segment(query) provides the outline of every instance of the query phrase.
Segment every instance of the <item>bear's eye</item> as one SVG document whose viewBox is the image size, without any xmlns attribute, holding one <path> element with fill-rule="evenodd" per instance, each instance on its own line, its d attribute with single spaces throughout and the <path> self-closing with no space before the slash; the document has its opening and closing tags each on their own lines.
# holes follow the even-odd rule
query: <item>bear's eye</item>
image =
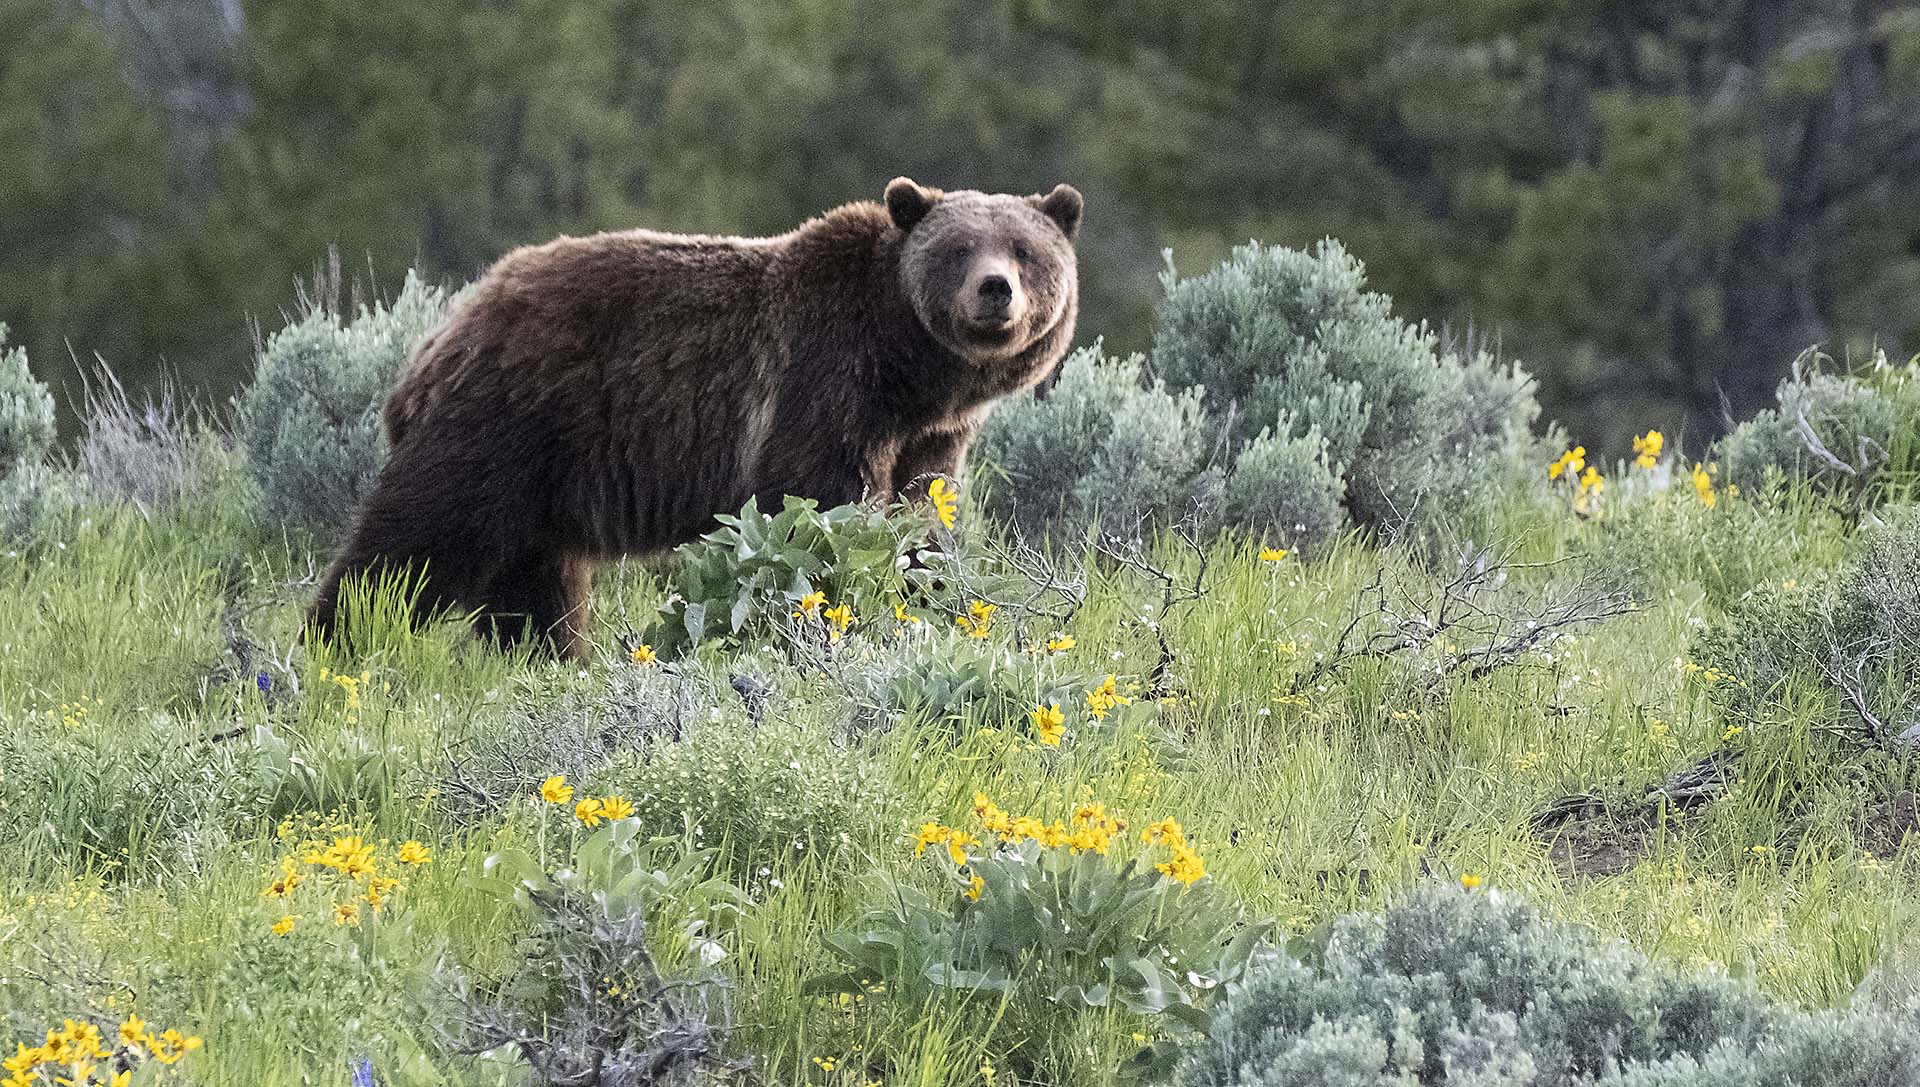
<svg viewBox="0 0 1920 1087">
<path fill-rule="evenodd" d="M 1016 244 L 1013 250 L 1013 254 L 1018 261 L 1025 262 L 1030 259 L 1030 253 L 1027 247 L 1023 244 Z"/>
<path fill-rule="evenodd" d="M 954 246 L 950 252 L 951 258 L 957 260 L 963 260 L 969 257 L 972 253 L 972 249 L 970 245 L 962 244 Z"/>
</svg>

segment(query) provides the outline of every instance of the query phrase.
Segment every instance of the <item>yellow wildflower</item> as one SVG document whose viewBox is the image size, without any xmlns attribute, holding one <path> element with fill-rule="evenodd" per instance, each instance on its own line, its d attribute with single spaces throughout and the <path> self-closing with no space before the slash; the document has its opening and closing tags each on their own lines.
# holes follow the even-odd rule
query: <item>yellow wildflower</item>
<svg viewBox="0 0 1920 1087">
<path fill-rule="evenodd" d="M 1460 881 L 1463 888 L 1467 890 L 1473 890 L 1478 888 L 1484 883 L 1481 876 L 1474 874 L 1465 874 L 1460 877 Z"/>
<path fill-rule="evenodd" d="M 985 830 L 1005 837 L 1010 832 L 1011 820 L 1007 813 L 992 803 L 984 792 L 975 792 L 974 797 L 974 812 Z"/>
<path fill-rule="evenodd" d="M 149 1037 L 153 1050 L 154 1058 L 164 1064 L 171 1064 L 176 1062 L 188 1052 L 200 1048 L 203 1041 L 197 1036 L 182 1037 L 177 1030 L 169 1028 L 158 1038 Z"/>
<path fill-rule="evenodd" d="M 1290 553 L 1288 549 L 1268 548 L 1262 548 L 1258 556 L 1261 562 L 1276 563 L 1285 559 Z"/>
<path fill-rule="evenodd" d="M 1691 472 L 1691 480 L 1701 503 L 1708 508 L 1714 508 L 1717 503 L 1717 499 L 1710 474 L 1706 468 L 1697 461 Z"/>
<path fill-rule="evenodd" d="M 358 926 L 361 915 L 357 902 L 344 902 L 336 905 L 333 911 L 334 922 L 338 926 Z"/>
<path fill-rule="evenodd" d="M 928 498 L 932 503 L 941 524 L 948 529 L 954 528 L 957 518 L 958 490 L 945 477 L 935 477 L 928 487 Z"/>
<path fill-rule="evenodd" d="M 601 813 L 607 820 L 616 820 L 625 819 L 633 816 L 635 809 L 631 802 L 620 796 L 611 796 L 601 800 Z"/>
<path fill-rule="evenodd" d="M 27 1047 L 24 1043 L 16 1042 L 16 1054 L 0 1062 L 0 1066 L 17 1078 L 36 1067 L 41 1062 L 43 1054 L 41 1047 Z"/>
<path fill-rule="evenodd" d="M 429 849 L 417 840 L 408 840 L 401 845 L 398 852 L 398 858 L 401 862 L 411 865 L 422 865 L 430 862 L 432 858 Z"/>
<path fill-rule="evenodd" d="M 899 622 L 905 624 L 917 624 L 921 622 L 920 618 L 908 612 L 903 605 L 896 603 L 893 610 L 895 619 Z"/>
<path fill-rule="evenodd" d="M 558 805 L 570 802 L 573 795 L 573 788 L 566 784 L 564 775 L 554 775 L 547 778 L 542 784 L 540 791 L 541 798 L 548 803 Z"/>
<path fill-rule="evenodd" d="M 1144 844 L 1166 844 L 1176 847 L 1186 845 L 1186 840 L 1182 828 L 1178 822 L 1170 818 L 1165 818 L 1147 826 L 1142 832 L 1141 839 Z"/>
<path fill-rule="evenodd" d="M 576 819 L 590 828 L 598 826 L 604 817 L 601 802 L 597 799 L 588 797 L 580 800 L 575 806 L 574 813 Z"/>
<path fill-rule="evenodd" d="M 288 896 L 301 881 L 303 877 L 297 872 L 291 869 L 290 865 L 283 868 L 282 874 L 271 883 L 263 892 L 263 897 L 272 897 L 283 898 Z"/>
<path fill-rule="evenodd" d="M 966 847 L 971 844 L 977 844 L 980 840 L 963 831 L 953 829 L 948 836 L 945 842 L 950 860 L 958 867 L 967 863 L 967 856 Z"/>
<path fill-rule="evenodd" d="M 1116 687 L 1116 675 L 1108 674 L 1099 686 L 1088 692 L 1086 697 L 1090 713 L 1095 719 L 1102 720 L 1117 706 L 1131 704 L 1131 699 L 1118 693 Z"/>
<path fill-rule="evenodd" d="M 373 858 L 375 847 L 358 836 L 337 837 L 320 859 L 320 865 L 338 870 L 343 874 L 356 879 L 373 872 L 374 865 Z"/>
<path fill-rule="evenodd" d="M 139 1045 L 145 1035 L 148 1023 L 140 1018 L 135 1014 L 129 1013 L 127 1019 L 120 1024 L 118 1030 L 118 1036 L 121 1047 L 129 1047 Z M 8 1070 L 13 1070 L 10 1064 Z"/>
<path fill-rule="evenodd" d="M 1656 465 L 1664 445 L 1664 435 L 1656 429 L 1648 432 L 1643 436 L 1634 438 L 1633 443 L 1636 465 L 1643 469 L 1651 469 Z"/>
<path fill-rule="evenodd" d="M 1065 717 L 1058 702 L 1045 706 L 1038 706 L 1030 711 L 1028 715 L 1038 741 L 1045 746 L 1058 746 L 1063 738 Z"/>
<path fill-rule="evenodd" d="M 915 852 L 916 857 L 922 856 L 929 846 L 942 843 L 948 840 L 953 831 L 935 822 L 929 821 L 922 825 L 916 837 Z"/>
<path fill-rule="evenodd" d="M 644 666 L 657 664 L 658 659 L 657 654 L 650 644 L 641 644 L 631 650 L 629 656 L 634 663 Z"/>
<path fill-rule="evenodd" d="M 1584 446 L 1576 446 L 1571 450 L 1564 452 L 1556 461 L 1549 465 L 1548 472 L 1550 480 L 1558 480 L 1563 474 L 1573 478 L 1584 468 L 1586 451 Z"/>
<path fill-rule="evenodd" d="M 1174 847 L 1172 858 L 1167 862 L 1157 865 L 1155 869 L 1165 876 L 1188 887 L 1206 875 L 1204 862 L 1197 852 L 1185 844 L 1181 844 Z"/>
<path fill-rule="evenodd" d="M 295 926 L 296 918 L 293 914 L 285 915 L 271 926 L 271 931 L 277 936 L 284 936 L 291 932 Z M 125 1035 L 124 1030 L 122 1036 L 124 1041 Z"/>
<path fill-rule="evenodd" d="M 1076 640 L 1071 634 L 1057 633 L 1048 640 L 1045 647 L 1048 652 L 1053 653 L 1065 652 L 1074 648 L 1077 644 Z"/>
<path fill-rule="evenodd" d="M 989 635 L 992 617 L 998 606 L 979 600 L 974 600 L 969 606 L 969 615 L 956 617 L 956 622 L 969 638 L 984 639 Z"/>
<path fill-rule="evenodd" d="M 792 613 L 794 619 L 809 619 L 814 617 L 821 608 L 825 606 L 827 599 L 826 594 L 822 591 L 815 591 L 804 594 L 798 604 L 798 610 Z"/>
<path fill-rule="evenodd" d="M 984 887 L 984 879 L 977 874 L 970 877 L 968 888 L 964 893 L 967 898 L 972 901 L 979 901 Z"/>
<path fill-rule="evenodd" d="M 837 641 L 857 620 L 848 604 L 844 603 L 838 606 L 824 611 L 824 617 L 829 624 L 829 639 Z"/>
</svg>

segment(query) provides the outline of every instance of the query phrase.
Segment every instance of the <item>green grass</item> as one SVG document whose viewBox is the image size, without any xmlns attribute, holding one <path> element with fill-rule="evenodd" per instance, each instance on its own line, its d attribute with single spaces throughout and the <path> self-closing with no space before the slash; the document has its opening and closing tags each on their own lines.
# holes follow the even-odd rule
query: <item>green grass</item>
<svg viewBox="0 0 1920 1087">
<path fill-rule="evenodd" d="M 1889 851 L 1875 814 L 1920 777 L 1909 761 L 1858 750 L 1825 732 L 1824 702 L 1807 697 L 1733 737 L 1744 754 L 1732 793 L 1699 809 L 1645 815 L 1644 797 L 1675 768 L 1721 746 L 1730 726 L 1684 663 L 1692 633 L 1749 586 L 1811 576 L 1850 547 L 1839 518 L 1805 495 L 1700 508 L 1689 493 L 1666 492 L 1590 523 L 1559 510 L 1513 510 L 1500 532 L 1526 561 L 1568 563 L 1521 575 L 1543 589 L 1596 569 L 1632 582 L 1644 609 L 1579 629 L 1549 651 L 1479 679 L 1424 677 L 1407 664 L 1363 659 L 1293 696 L 1288 684 L 1332 644 L 1378 569 L 1405 584 L 1429 578 L 1413 554 L 1348 543 L 1314 564 L 1262 563 L 1245 541 L 1215 543 L 1207 596 L 1166 617 L 1180 687 L 1173 701 L 1111 730 L 1080 725 L 1058 751 L 979 732 L 1023 722 L 904 720 L 884 733 L 848 738 L 833 685 L 784 672 L 770 714 L 856 774 L 869 801 L 817 810 L 843 836 L 807 852 L 762 856 L 715 842 L 755 904 L 716 923 L 732 1055 L 752 1057 L 767 1083 L 954 1085 L 1019 1081 L 1101 1085 L 1156 1024 L 1104 1009 L 1016 1022 L 1018 1004 L 944 996 L 920 1007 L 842 1002 L 804 992 L 803 981 L 834 968 L 822 936 L 851 923 L 891 877 L 930 886 L 931 867 L 912 858 L 912 829 L 926 819 L 962 824 L 977 790 L 1011 810 L 1063 813 L 1079 799 L 1098 799 L 1136 825 L 1171 815 L 1195 838 L 1213 879 L 1287 935 L 1383 902 L 1415 880 L 1474 878 L 1671 960 L 1751 975 L 1764 989 L 1810 1005 L 1841 1005 L 1905 945 L 1917 908 L 1915 851 Z M 176 1070 L 187 1083 L 341 1084 L 364 1055 L 387 1084 L 526 1083 L 511 1054 L 452 1059 L 441 1050 L 431 965 L 445 955 L 483 976 L 510 968 L 519 921 L 472 885 L 486 855 L 515 844 L 561 860 L 577 832 L 526 796 L 491 814 L 454 820 L 441 802 L 449 749 L 500 726 L 512 711 L 603 689 L 609 673 L 637 667 L 613 650 L 587 669 L 494 652 L 449 626 L 408 634 L 388 601 L 369 600 L 356 644 L 321 656 L 293 648 L 317 555 L 300 542 L 265 537 L 244 513 L 201 507 L 153 519 L 108 512 L 0 566 L 0 1028 L 25 1041 L 67 1016 L 138 1014 L 206 1039 Z M 307 914 L 285 938 L 270 931 L 283 906 L 261 894 L 304 832 L 427 842 L 434 861 L 410 873 L 392 908 L 355 929 Z M 1139 680 L 1154 669 L 1158 642 L 1137 620 L 1156 594 L 1136 577 L 1088 563 L 1089 598 L 1072 623 L 1074 668 Z M 1568 794 L 1593 794 L 1612 814 L 1578 824 L 1583 854 L 1572 864 L 1531 824 L 1536 811 Z M 602 614 L 648 615 L 660 583 L 635 566 L 601 578 Z M 648 781 L 644 752 L 631 752 L 573 778 L 580 790 Z M 655 935 L 664 967 L 695 969 L 685 938 L 663 926 Z M 723 694 L 730 661 L 703 659 Z"/>
</svg>

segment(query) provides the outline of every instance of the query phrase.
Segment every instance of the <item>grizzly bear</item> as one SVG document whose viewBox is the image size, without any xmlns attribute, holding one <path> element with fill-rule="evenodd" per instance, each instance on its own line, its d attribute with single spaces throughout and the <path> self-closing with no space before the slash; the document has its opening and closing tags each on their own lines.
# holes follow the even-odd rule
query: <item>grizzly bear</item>
<svg viewBox="0 0 1920 1087">
<path fill-rule="evenodd" d="M 689 236 L 635 230 L 561 239 L 509 252 L 476 283 L 467 302 L 419 346 L 382 417 L 391 451 L 308 613 L 309 627 L 325 638 L 337 633 L 342 579 L 387 571 L 413 579 L 416 617 L 445 612 L 476 615 L 502 643 L 534 638 L 562 656 L 587 657 L 587 603 L 593 566 L 612 557 L 662 552 L 708 531 L 715 516 L 757 498 L 764 509 L 790 494 L 833 505 L 869 499 L 920 498 L 933 475 L 960 476 L 969 444 L 996 399 L 1034 387 L 1059 364 L 1074 334 L 1078 289 L 1075 242 L 1084 200 L 1070 185 L 1029 197 L 930 188 L 900 177 L 887 184 L 883 204 L 852 202 L 772 238 Z"/>
</svg>

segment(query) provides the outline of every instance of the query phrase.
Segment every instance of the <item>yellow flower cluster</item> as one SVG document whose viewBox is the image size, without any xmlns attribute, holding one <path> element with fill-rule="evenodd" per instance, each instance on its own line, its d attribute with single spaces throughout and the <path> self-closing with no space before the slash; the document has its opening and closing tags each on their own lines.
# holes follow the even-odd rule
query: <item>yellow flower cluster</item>
<svg viewBox="0 0 1920 1087">
<path fill-rule="evenodd" d="M 658 661 L 657 654 L 650 644 L 641 644 L 634 647 L 629 654 L 630 659 L 633 663 L 643 666 L 655 665 Z"/>
<path fill-rule="evenodd" d="M 354 834 L 343 834 L 329 840 L 305 839 L 280 861 L 278 872 L 264 889 L 261 896 L 291 905 L 298 889 L 315 876 L 326 889 L 325 911 L 338 926 L 357 926 L 362 918 L 362 904 L 376 914 L 403 885 L 396 874 L 383 874 L 380 869 L 379 845 Z M 391 857 L 400 865 L 413 869 L 431 862 L 432 853 L 423 843 L 411 839 L 401 844 Z M 291 934 L 300 916 L 288 911 L 269 927 L 277 937 Z M 291 837 L 291 823 L 281 825 L 281 838 Z M 334 830 L 352 829 L 344 824 L 335 823 Z M 293 854 L 302 855 L 297 864 Z"/>
<path fill-rule="evenodd" d="M 1664 435 L 1656 429 L 1633 439 L 1633 448 L 1635 455 L 1635 464 L 1642 469 L 1651 469 L 1655 467 L 1664 447 Z"/>
<path fill-rule="evenodd" d="M 597 827 L 603 821 L 615 821 L 631 817 L 635 810 L 632 804 L 622 796 L 615 795 L 602 798 L 583 797 L 575 806 L 574 817 L 588 827 Z"/>
<path fill-rule="evenodd" d="M 1715 667 L 1702 666 L 1690 660 L 1683 662 L 1682 669 L 1688 675 L 1697 678 L 1708 685 L 1717 684 L 1745 687 L 1749 685 L 1733 674 Z"/>
<path fill-rule="evenodd" d="M 1717 471 L 1717 465 L 1696 463 L 1690 473 L 1693 486 L 1701 504 L 1710 509 L 1717 505 L 1718 496 L 1715 490 L 1713 476 Z M 1728 497 L 1738 496 L 1738 487 L 1729 483 L 1724 489 Z"/>
<path fill-rule="evenodd" d="M 1070 821 L 1045 822 L 1033 816 L 1015 816 L 995 805 L 985 793 L 975 792 L 972 811 L 983 832 L 1008 846 L 1030 840 L 1045 849 L 1066 848 L 1071 854 L 1092 853 L 1106 857 L 1128 826 L 1126 822 L 1109 815 L 1102 803 L 1087 802 L 1076 805 Z M 1151 823 L 1140 835 L 1143 845 L 1167 847 L 1172 857 L 1154 866 L 1162 875 L 1188 886 L 1205 875 L 1205 863 L 1186 838 L 1180 825 L 1170 818 Z M 968 864 L 967 846 L 984 844 L 983 838 L 930 821 L 920 827 L 915 840 L 915 857 L 922 856 L 930 846 L 945 845 L 949 859 L 957 868 Z M 976 875 L 971 878 L 965 896 L 977 901 L 985 883 Z"/>
<path fill-rule="evenodd" d="M 83 695 L 71 703 L 62 702 L 56 711 L 48 711 L 54 719 L 68 728 L 75 729 L 80 728 L 89 713 L 89 702 L 96 707 L 103 704 L 103 699 Z"/>
<path fill-rule="evenodd" d="M 580 822 L 589 827 L 598 827 L 602 821 L 615 821 L 631 817 L 635 810 L 631 802 L 618 794 L 599 798 L 583 797 L 574 804 L 574 788 L 566 782 L 564 775 L 557 774 L 548 777 L 542 783 L 538 798 L 550 805 L 563 806 L 573 802 L 573 815 Z"/>
<path fill-rule="evenodd" d="M 968 638 L 985 639 L 989 635 L 992 617 L 998 606 L 980 600 L 973 600 L 969 606 L 969 614 L 957 617 L 955 621 Z"/>
<path fill-rule="evenodd" d="M 1586 451 L 1584 446 L 1578 446 L 1562 453 L 1558 459 L 1548 466 L 1548 475 L 1550 480 L 1559 480 L 1564 475 L 1571 479 L 1576 477 L 1586 465 L 1585 459 Z"/>
<path fill-rule="evenodd" d="M 827 597 L 824 591 L 814 591 L 806 594 L 801 598 L 795 611 L 791 613 L 792 618 L 803 621 L 819 619 L 826 623 L 829 641 L 838 641 L 857 620 L 848 604 L 843 604 L 827 609 Z M 895 608 L 897 617 L 901 609 Z"/>
<path fill-rule="evenodd" d="M 1156 871 L 1185 886 L 1190 886 L 1205 875 L 1204 861 L 1188 842 L 1179 823 L 1169 817 L 1149 825 L 1141 834 L 1142 843 L 1149 845 L 1166 845 L 1173 851 L 1169 861 L 1156 864 Z"/>
<path fill-rule="evenodd" d="M 1118 706 L 1130 704 L 1132 699 L 1117 692 L 1115 674 L 1108 674 L 1102 682 L 1086 695 L 1089 711 L 1096 720 L 1104 720 L 1109 713 Z"/>
<path fill-rule="evenodd" d="M 371 684 L 371 672 L 363 671 L 357 676 L 333 673 L 328 669 L 322 668 L 319 677 L 322 683 L 332 683 L 344 692 L 346 709 L 350 720 L 362 707 L 362 690 Z"/>
<path fill-rule="evenodd" d="M 824 617 L 828 624 L 828 636 L 830 641 L 837 641 L 858 620 L 853 614 L 849 605 L 843 603 L 833 608 L 827 609 L 824 613 Z"/>
<path fill-rule="evenodd" d="M 895 603 L 893 611 L 895 620 L 903 625 L 910 626 L 923 622 L 919 617 L 907 611 L 903 604 Z"/>
<path fill-rule="evenodd" d="M 8 1073 L 0 1087 L 29 1087 L 49 1083 L 70 1087 L 127 1087 L 137 1066 L 149 1058 L 164 1065 L 172 1065 L 203 1044 L 199 1036 L 184 1036 L 171 1027 L 157 1034 L 135 1014 L 119 1025 L 114 1048 L 105 1047 L 102 1029 L 91 1021 L 66 1019 L 61 1027 L 47 1030 L 42 1043 L 31 1047 L 17 1041 L 14 1054 L 0 1062 L 0 1068 Z"/>
<path fill-rule="evenodd" d="M 936 477 L 930 483 L 928 489 L 928 497 L 941 524 L 951 530 L 957 521 L 958 488 L 944 477 Z"/>
<path fill-rule="evenodd" d="M 1580 477 L 1578 483 L 1578 492 L 1575 499 L 1575 508 L 1578 512 L 1585 513 L 1591 512 L 1597 504 L 1605 486 L 1605 479 L 1594 467 L 1588 466 Z"/>
</svg>

